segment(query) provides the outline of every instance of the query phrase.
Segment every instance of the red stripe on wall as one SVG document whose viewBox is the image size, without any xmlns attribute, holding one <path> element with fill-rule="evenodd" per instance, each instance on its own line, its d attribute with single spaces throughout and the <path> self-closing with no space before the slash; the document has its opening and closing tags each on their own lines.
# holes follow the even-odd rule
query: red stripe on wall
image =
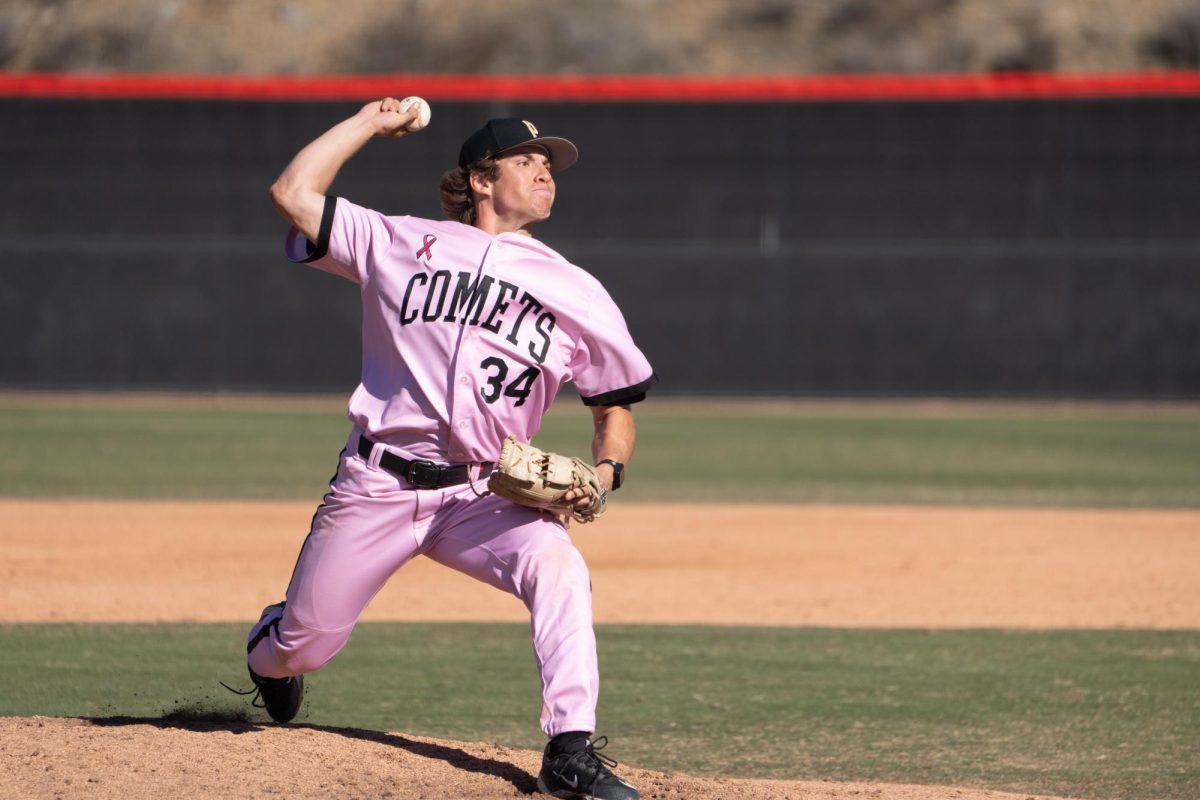
<svg viewBox="0 0 1200 800">
<path fill-rule="evenodd" d="M 269 100 L 367 100 L 380 97 L 419 94 L 432 101 L 486 101 L 497 100 L 575 102 L 641 101 L 652 102 L 768 102 L 791 101 L 1052 99 L 1123 97 L 1200 96 L 1200 71 L 1076 75 L 1018 74 L 793 77 L 597 76 L 368 75 L 300 77 L 38 73 L 0 73 L 0 97 L 65 98 Z"/>
</svg>

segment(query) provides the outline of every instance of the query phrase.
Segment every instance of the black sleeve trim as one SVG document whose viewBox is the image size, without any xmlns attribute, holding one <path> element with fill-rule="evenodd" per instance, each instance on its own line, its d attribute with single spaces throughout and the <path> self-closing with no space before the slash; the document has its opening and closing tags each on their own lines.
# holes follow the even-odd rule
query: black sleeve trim
<svg viewBox="0 0 1200 800">
<path fill-rule="evenodd" d="M 652 374 L 648 379 L 635 385 L 588 397 L 582 397 L 583 403 L 588 406 L 606 406 L 638 403 L 645 399 L 647 390 L 657 383 L 659 379 L 656 374 Z"/>
<path fill-rule="evenodd" d="M 331 195 L 326 195 L 317 242 L 306 241 L 307 256 L 299 263 L 308 263 L 322 258 L 327 254 L 334 216 L 338 197 Z"/>
</svg>

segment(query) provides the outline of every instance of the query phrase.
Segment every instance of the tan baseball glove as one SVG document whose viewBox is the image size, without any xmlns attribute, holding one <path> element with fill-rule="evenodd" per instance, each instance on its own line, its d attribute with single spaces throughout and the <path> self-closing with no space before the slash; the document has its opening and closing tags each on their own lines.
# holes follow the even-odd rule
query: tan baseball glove
<svg viewBox="0 0 1200 800">
<path fill-rule="evenodd" d="M 504 440 L 498 465 L 489 479 L 488 487 L 493 493 L 520 505 L 547 510 L 564 517 L 568 515 L 581 522 L 591 522 L 603 514 L 606 508 L 607 493 L 603 488 L 595 468 L 578 458 L 546 452 L 530 444 L 521 442 L 511 435 Z M 583 488 L 592 501 L 581 508 L 563 498 L 572 488 Z"/>
</svg>

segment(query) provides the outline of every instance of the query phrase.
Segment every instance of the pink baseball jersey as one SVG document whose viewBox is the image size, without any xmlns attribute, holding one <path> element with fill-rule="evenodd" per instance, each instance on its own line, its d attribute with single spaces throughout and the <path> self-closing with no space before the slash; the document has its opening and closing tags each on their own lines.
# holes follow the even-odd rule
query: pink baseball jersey
<svg viewBox="0 0 1200 800">
<path fill-rule="evenodd" d="M 531 441 L 562 384 L 572 380 L 587 406 L 637 403 L 657 380 L 649 362 L 634 343 L 621 312 L 599 281 L 535 238 L 519 233 L 490 234 L 463 223 L 384 215 L 330 195 L 326 200 L 318 241 L 313 243 L 293 227 L 287 238 L 288 257 L 354 281 L 360 286 L 363 312 L 361 382 L 349 401 L 348 416 L 362 431 L 409 456 L 445 463 L 494 463 L 505 435 Z"/>
</svg>

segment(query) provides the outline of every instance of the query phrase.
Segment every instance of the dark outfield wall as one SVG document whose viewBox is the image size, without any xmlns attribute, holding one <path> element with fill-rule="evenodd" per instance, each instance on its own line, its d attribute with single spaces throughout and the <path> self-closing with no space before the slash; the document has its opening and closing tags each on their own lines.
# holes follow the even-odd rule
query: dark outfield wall
<svg viewBox="0 0 1200 800">
<path fill-rule="evenodd" d="M 487 116 L 516 114 L 578 142 L 583 159 L 560 179 L 559 206 L 540 236 L 608 284 L 662 378 L 661 392 L 723 394 L 1199 397 L 1200 386 L 1200 99 L 1086 101 L 737 104 L 437 104 L 431 130 L 401 141 L 374 141 L 342 171 L 333 191 L 388 212 L 438 216 L 435 184 L 465 136 Z M 12 387 L 156 387 L 349 391 L 357 381 L 359 299 L 351 283 L 284 262 L 280 248 L 284 227 L 268 204 L 266 189 L 296 149 L 359 106 L 355 103 L 9 100 L 0 101 L 0 169 L 5 186 L 0 229 L 5 257 L 0 270 L 0 384 Z"/>
</svg>

